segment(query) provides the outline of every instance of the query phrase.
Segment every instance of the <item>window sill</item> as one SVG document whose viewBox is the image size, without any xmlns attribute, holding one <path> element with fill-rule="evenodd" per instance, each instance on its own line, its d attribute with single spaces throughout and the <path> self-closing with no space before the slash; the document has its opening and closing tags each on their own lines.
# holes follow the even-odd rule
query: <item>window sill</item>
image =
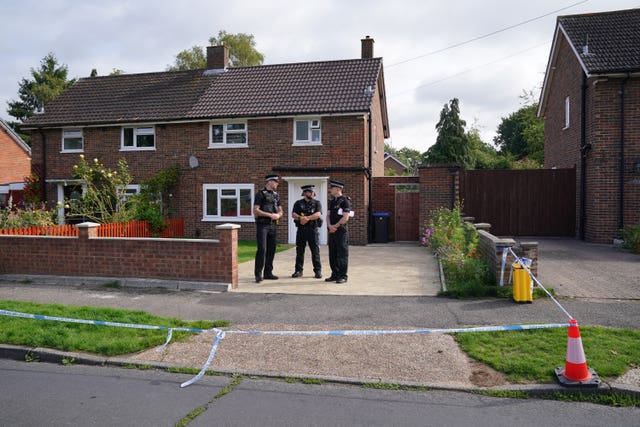
<svg viewBox="0 0 640 427">
<path fill-rule="evenodd" d="M 252 217 L 205 217 L 200 221 L 205 222 L 254 222 L 254 218 Z"/>
<path fill-rule="evenodd" d="M 322 146 L 322 142 L 293 142 L 292 146 L 299 147 L 318 146 Z"/>
<path fill-rule="evenodd" d="M 82 149 L 78 149 L 80 150 L 61 150 L 60 152 L 61 154 L 72 153 L 84 153 L 84 150 Z"/>
<path fill-rule="evenodd" d="M 157 149 L 154 147 L 136 148 L 123 148 L 121 147 L 119 151 L 154 151 Z"/>
<path fill-rule="evenodd" d="M 229 144 L 220 144 L 218 145 L 210 145 L 209 144 L 208 149 L 232 149 L 245 148 L 249 148 L 248 144 L 239 144 L 235 145 Z"/>
</svg>

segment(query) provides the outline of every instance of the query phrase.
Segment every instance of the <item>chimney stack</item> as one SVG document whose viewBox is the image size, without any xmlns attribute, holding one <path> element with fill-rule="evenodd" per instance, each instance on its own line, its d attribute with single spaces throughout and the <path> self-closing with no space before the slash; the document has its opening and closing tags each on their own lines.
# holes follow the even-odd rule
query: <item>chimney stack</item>
<svg viewBox="0 0 640 427">
<path fill-rule="evenodd" d="M 207 46 L 207 64 L 206 66 L 208 70 L 224 70 L 228 68 L 229 62 L 229 49 L 225 46 Z"/>
<path fill-rule="evenodd" d="M 366 38 L 362 39 L 361 40 L 362 45 L 361 52 L 361 57 L 362 59 L 373 58 L 374 50 L 374 39 L 370 38 L 367 34 Z"/>
</svg>

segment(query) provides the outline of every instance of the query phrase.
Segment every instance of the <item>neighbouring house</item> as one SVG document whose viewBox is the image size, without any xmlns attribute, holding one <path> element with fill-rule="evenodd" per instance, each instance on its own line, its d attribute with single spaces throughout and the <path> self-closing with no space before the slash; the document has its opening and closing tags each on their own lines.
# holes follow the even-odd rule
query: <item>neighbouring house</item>
<svg viewBox="0 0 640 427">
<path fill-rule="evenodd" d="M 370 235 L 373 177 L 384 175 L 384 139 L 390 137 L 389 132 L 382 59 L 373 56 L 374 40 L 367 36 L 361 43 L 361 58 L 232 68 L 228 66 L 228 49 L 222 46 L 207 47 L 207 69 L 81 78 L 46 107 L 44 112 L 29 119 L 25 126 L 32 131 L 33 165 L 44 172 L 44 199 L 52 206 L 81 189 L 81 184 L 73 180 L 72 168 L 81 153 L 88 159 L 97 158 L 113 170 L 120 158 L 125 158 L 136 181 L 130 191 L 138 191 L 140 182 L 153 176 L 157 171 L 177 165 L 180 170 L 179 186 L 171 196 L 174 215 L 185 219 L 185 235 L 193 237 L 215 237 L 215 226 L 225 223 L 241 224 L 239 238 L 256 238 L 252 207 L 255 192 L 264 187 L 264 175 L 276 173 L 283 177 L 278 189 L 287 219 L 279 224 L 280 242 L 295 243 L 295 227 L 290 215 L 294 202 L 301 197 L 301 186 L 314 183 L 320 201 L 326 209 L 329 178 L 345 182 L 345 193 L 351 197 L 355 214 L 350 223 L 351 244 L 367 244 Z M 321 229 L 321 242 L 327 242 L 326 228 Z"/>
<path fill-rule="evenodd" d="M 4 120 L 0 119 L 0 208 L 6 207 L 9 203 L 16 204 L 22 202 L 22 195 L 24 188 L 24 178 L 30 175 L 31 167 L 31 149 L 9 125 Z"/>
<path fill-rule="evenodd" d="M 576 236 L 587 241 L 611 243 L 624 225 L 640 224 L 640 8 L 609 12 L 558 17 L 540 100 L 538 115 L 545 118 L 545 168 L 576 168 Z"/>
<path fill-rule="evenodd" d="M 394 171 L 398 175 L 402 175 L 406 171 L 407 167 L 404 163 L 392 154 L 385 152 L 384 155 L 384 166 L 385 170 L 389 169 Z"/>
</svg>

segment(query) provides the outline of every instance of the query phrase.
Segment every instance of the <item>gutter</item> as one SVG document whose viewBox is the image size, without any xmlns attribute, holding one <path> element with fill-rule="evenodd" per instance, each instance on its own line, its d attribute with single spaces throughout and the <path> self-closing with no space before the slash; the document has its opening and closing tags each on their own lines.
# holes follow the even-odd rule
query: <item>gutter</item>
<svg viewBox="0 0 640 427">
<path fill-rule="evenodd" d="M 372 171 L 372 158 L 373 152 L 372 129 L 372 113 L 370 107 L 368 115 L 368 159 L 368 203 L 368 242 L 371 243 L 372 241 L 373 227 L 373 221 L 371 221 L 372 213 L 373 194 Z"/>
<path fill-rule="evenodd" d="M 361 172 L 365 172 L 367 176 L 370 176 L 370 172 L 368 168 L 360 166 L 358 167 L 301 167 L 279 166 L 272 167 L 272 171 L 277 172 Z"/>
<path fill-rule="evenodd" d="M 625 87 L 627 82 L 631 76 L 631 73 L 627 73 L 626 77 L 622 81 L 620 87 L 620 159 L 619 182 L 619 206 L 618 229 L 622 230 L 624 226 L 624 183 L 625 161 L 625 103 L 624 105 L 625 97 Z"/>
<path fill-rule="evenodd" d="M 581 96 L 581 116 L 580 157 L 580 208 L 579 217 L 580 221 L 579 232 L 579 236 L 580 240 L 585 240 L 586 203 L 586 166 L 587 156 L 591 149 L 591 144 L 588 144 L 586 140 L 586 106 L 587 78 L 587 74 L 583 71 L 582 75 Z"/>
</svg>

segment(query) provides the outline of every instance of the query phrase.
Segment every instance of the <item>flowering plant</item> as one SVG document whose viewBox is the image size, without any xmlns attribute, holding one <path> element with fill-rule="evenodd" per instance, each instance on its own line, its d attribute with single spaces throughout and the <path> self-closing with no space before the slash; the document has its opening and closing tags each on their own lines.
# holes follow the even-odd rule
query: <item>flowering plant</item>
<svg viewBox="0 0 640 427">
<path fill-rule="evenodd" d="M 459 297 L 464 296 L 479 296 L 488 294 L 488 285 L 492 283 L 487 262 L 481 259 L 477 250 L 478 244 L 478 234 L 473 225 L 462 220 L 462 205 L 458 203 L 452 209 L 440 208 L 431 212 L 429 221 L 421 238 L 421 244 L 433 251 L 441 262 L 445 275 L 448 289 L 446 294 Z"/>
</svg>

